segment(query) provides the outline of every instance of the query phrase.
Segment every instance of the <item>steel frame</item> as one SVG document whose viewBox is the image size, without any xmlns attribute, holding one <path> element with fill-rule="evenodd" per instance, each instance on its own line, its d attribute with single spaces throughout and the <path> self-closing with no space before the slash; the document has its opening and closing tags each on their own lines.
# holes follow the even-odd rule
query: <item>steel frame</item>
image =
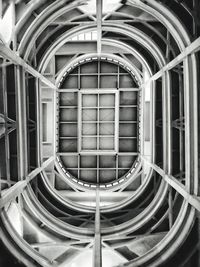
<svg viewBox="0 0 200 267">
<path fill-rule="evenodd" d="M 164 135 L 164 169 L 159 168 L 156 164 L 141 156 L 144 161 L 159 174 L 163 177 L 164 181 L 168 184 L 184 197 L 185 201 L 181 209 L 184 212 L 180 212 L 179 219 L 179 223 L 173 226 L 173 217 L 169 218 L 173 234 L 176 233 L 181 225 L 183 225 L 184 219 L 187 215 L 188 220 L 182 228 L 184 230 L 177 240 L 182 242 L 183 234 L 190 229 L 194 217 L 195 209 L 200 211 L 200 199 L 198 195 L 197 185 L 198 179 L 197 140 L 197 116 L 194 114 L 197 109 L 197 99 L 196 94 L 197 88 L 196 79 L 197 79 L 195 70 L 196 68 L 195 53 L 200 50 L 200 37 L 190 44 L 188 44 L 186 39 L 187 46 L 182 47 L 181 52 L 177 57 L 167 64 L 166 64 L 144 84 L 140 87 L 143 88 L 148 84 L 162 77 L 163 81 L 163 96 L 164 110 L 163 120 L 165 132 Z M 167 72 L 180 63 L 183 62 L 184 68 L 184 74 L 185 78 L 184 83 L 184 87 L 186 115 L 185 121 L 186 129 L 186 145 L 188 153 L 186 156 L 186 185 L 184 186 L 174 177 L 171 174 L 171 128 L 171 116 L 170 112 L 171 102 L 169 87 L 167 76 L 170 74 Z M 17 196 L 22 193 L 32 179 L 45 169 L 48 165 L 54 161 L 54 157 L 52 157 L 28 175 L 25 180 L 20 181 L 11 187 L 0 199 L 1 208 L 12 201 Z M 0 51 L 1 55 L 17 65 L 17 75 L 19 75 L 19 68 L 30 73 L 35 77 L 49 86 L 53 89 L 56 89 L 56 86 L 47 80 L 41 73 L 36 71 L 13 51 L 2 45 L 0 45 Z M 99 193 L 97 189 L 96 223 L 95 232 L 96 240 L 94 248 L 94 255 L 101 252 L 100 245 L 101 240 L 100 235 L 100 222 Z M 21 167 L 20 176 L 22 180 L 26 174 L 28 172 L 23 169 L 22 163 L 20 163 Z M 150 259 L 150 252 L 146 256 L 141 258 L 138 262 L 141 264 L 146 260 Z M 164 247 L 171 237 L 167 236 L 164 240 L 162 247 Z M 97 260 L 95 266 L 101 266 L 101 255 Z M 23 100 L 23 95 L 19 94 L 18 99 L 19 103 L 18 107 L 20 108 L 20 101 Z M 45 266 L 50 266 L 51 263 L 40 260 Z M 171 209 L 172 200 L 169 194 L 169 209 Z M 170 247 L 166 252 L 165 257 L 171 253 L 172 253 Z M 20 127 L 21 132 L 23 128 L 22 122 L 23 118 L 21 116 Z M 153 251 L 154 256 L 159 252 L 156 247 Z M 19 143 L 22 143 L 22 131 L 19 135 L 20 140 Z M 23 111 L 19 109 L 18 111 L 19 115 L 22 115 Z M 6 216 L 4 212 L 3 213 L 4 222 L 6 222 Z M 33 255 L 33 258 L 42 257 L 38 255 Z M 131 3 L 138 3 L 138 1 L 128 1 Z M 28 199 L 25 191 L 24 195 L 27 201 Z M 25 252 L 28 249 L 23 245 Z M 194 179 L 190 181 L 191 174 Z M 125 229 L 131 225 L 126 224 Z M 188 208 L 188 202 L 192 206 Z M 143 2 L 140 7 L 144 7 Z M 190 70 L 195 71 L 191 74 Z M 193 107 L 190 106 L 192 101 Z M 8 229 L 10 227 L 7 222 Z M 21 86 L 18 83 L 18 88 Z M 159 260 L 155 263 L 158 264 Z"/>
</svg>

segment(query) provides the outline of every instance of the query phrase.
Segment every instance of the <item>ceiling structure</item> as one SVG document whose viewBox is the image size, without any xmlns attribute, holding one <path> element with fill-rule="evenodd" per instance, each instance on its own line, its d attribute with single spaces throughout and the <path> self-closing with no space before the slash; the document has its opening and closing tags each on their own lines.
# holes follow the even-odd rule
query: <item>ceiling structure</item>
<svg viewBox="0 0 200 267">
<path fill-rule="evenodd" d="M 0 180 L 1 187 L 0 204 L 0 266 L 88 267 L 135 266 L 173 266 L 198 267 L 200 263 L 200 190 L 198 174 L 198 164 L 199 154 L 198 147 L 199 95 L 200 5 L 199 1 L 175 0 L 165 1 L 145 0 L 110 1 L 100 0 L 61 0 L 29 0 L 7 1 L 1 0 L 0 37 Z"/>
</svg>

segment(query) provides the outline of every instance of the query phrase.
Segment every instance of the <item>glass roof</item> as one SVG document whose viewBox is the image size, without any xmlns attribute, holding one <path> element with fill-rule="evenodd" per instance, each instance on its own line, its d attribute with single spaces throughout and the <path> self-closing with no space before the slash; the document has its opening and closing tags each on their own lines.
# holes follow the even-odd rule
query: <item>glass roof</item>
<svg viewBox="0 0 200 267">
<path fill-rule="evenodd" d="M 107 14 L 106 13 L 115 11 L 117 8 L 121 6 L 120 2 L 122 1 L 118 0 L 103 0 L 103 14 Z M 85 13 L 96 14 L 96 0 L 89 0 L 88 3 L 88 4 L 81 6 L 80 9 Z"/>
</svg>

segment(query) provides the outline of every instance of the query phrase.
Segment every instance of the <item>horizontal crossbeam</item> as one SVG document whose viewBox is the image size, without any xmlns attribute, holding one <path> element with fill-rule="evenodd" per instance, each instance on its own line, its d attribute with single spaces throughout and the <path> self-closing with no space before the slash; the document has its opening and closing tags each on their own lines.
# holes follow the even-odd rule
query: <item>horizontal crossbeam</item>
<svg viewBox="0 0 200 267">
<path fill-rule="evenodd" d="M 166 174 L 163 169 L 162 169 L 157 165 L 150 162 L 146 158 L 141 156 L 144 161 L 159 174 L 163 177 L 165 181 L 181 195 L 183 196 L 186 201 L 196 209 L 199 211 L 200 211 L 200 197 L 191 194 L 187 192 L 183 184 L 180 183 L 174 176 Z"/>
<path fill-rule="evenodd" d="M 156 73 L 152 76 L 143 84 L 142 83 L 141 87 L 145 88 L 149 83 L 156 80 L 162 76 L 165 71 L 169 71 L 170 70 L 176 66 L 180 63 L 188 56 L 191 54 L 198 52 L 200 49 L 200 37 L 198 38 L 188 46 L 186 47 L 184 51 L 183 51 L 175 58 L 167 64 Z"/>
<path fill-rule="evenodd" d="M 57 89 L 57 87 L 45 77 L 31 66 L 27 63 L 13 51 L 11 49 L 0 43 L 0 55 L 5 58 L 9 60 L 14 64 L 19 65 L 24 68 L 24 70 L 28 72 L 36 78 L 37 78 L 44 83 L 49 87 L 55 90 Z"/>
<path fill-rule="evenodd" d="M 32 180 L 51 163 L 54 161 L 54 157 L 51 157 L 45 161 L 42 165 L 34 170 L 27 176 L 25 180 L 21 181 L 19 181 L 8 189 L 4 191 L 2 191 L 2 194 L 0 200 L 0 208 L 2 208 L 8 203 L 14 199 L 20 194 L 21 194 L 30 181 Z"/>
</svg>

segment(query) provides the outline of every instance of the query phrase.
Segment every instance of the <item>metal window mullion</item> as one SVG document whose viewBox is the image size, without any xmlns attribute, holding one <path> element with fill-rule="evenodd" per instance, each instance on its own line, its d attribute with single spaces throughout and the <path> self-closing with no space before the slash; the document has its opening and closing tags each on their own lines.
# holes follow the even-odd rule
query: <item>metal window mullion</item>
<svg viewBox="0 0 200 267">
<path fill-rule="evenodd" d="M 116 93 L 114 93 L 115 99 L 115 107 L 114 111 L 115 109 L 114 115 L 115 113 L 115 120 L 114 118 L 115 128 L 114 126 L 115 130 L 114 139 L 115 145 L 114 149 L 116 152 L 117 154 L 119 151 L 119 114 L 120 102 L 119 91 L 116 91 Z"/>
<path fill-rule="evenodd" d="M 119 155 L 117 153 L 116 155 L 116 180 L 119 178 L 118 171 L 119 157 L 118 159 Z"/>
<path fill-rule="evenodd" d="M 99 174 L 100 170 L 100 162 L 99 161 L 100 155 L 97 155 L 97 184 L 99 184 L 100 180 L 99 181 L 100 177 L 99 179 L 100 176 L 100 172 Z"/>
<path fill-rule="evenodd" d="M 100 145 L 100 136 L 99 138 L 100 132 L 100 113 L 99 115 L 100 111 L 99 106 L 100 100 L 99 102 L 100 95 L 98 92 L 97 97 L 97 141 L 96 139 L 97 143 L 97 150 L 100 150 L 99 143 Z"/>
<path fill-rule="evenodd" d="M 78 180 L 80 179 L 80 175 L 81 161 L 81 155 L 79 154 L 77 155 L 78 163 L 78 178 L 77 176 Z"/>
<path fill-rule="evenodd" d="M 150 135 L 151 145 L 151 162 L 154 163 L 155 163 L 155 157 L 156 153 L 155 148 L 156 132 L 156 111 L 155 94 L 155 83 L 153 82 L 151 82 L 151 99 L 150 103 L 151 107 L 151 126 L 152 124 L 150 131 L 151 131 Z"/>
<path fill-rule="evenodd" d="M 97 80 L 98 78 L 97 83 L 97 89 L 100 90 L 101 82 L 101 74 L 100 76 L 101 72 L 101 65 L 100 60 L 98 60 L 97 65 Z"/>
<path fill-rule="evenodd" d="M 101 83 L 100 85 L 101 81 L 101 78 L 100 73 L 101 73 L 100 66 L 101 68 L 100 61 L 99 59 L 97 63 L 98 64 L 97 67 L 98 79 L 98 83 L 97 87 L 98 85 L 97 90 L 98 88 L 97 97 L 97 137 L 96 142 L 97 140 L 97 150 L 99 150 L 99 146 L 100 140 L 99 136 L 100 126 L 100 118 L 99 111 L 100 113 L 99 108 L 100 102 L 99 100 L 100 96 L 100 92 L 99 94 Z"/>
<path fill-rule="evenodd" d="M 7 96 L 7 92 L 6 75 L 6 67 L 3 67 L 2 70 L 2 76 L 3 90 L 4 108 L 5 124 L 6 122 L 5 129 L 5 149 L 6 167 L 6 173 L 7 179 L 9 182 L 10 183 L 10 150 L 9 145 L 10 147 L 9 139 L 9 135 L 7 129 L 7 121 L 8 115 Z"/>
<path fill-rule="evenodd" d="M 78 88 L 80 91 L 81 87 L 81 67 L 79 64 L 78 69 Z"/>
<path fill-rule="evenodd" d="M 120 68 L 118 64 L 117 68 L 118 66 L 117 73 L 117 88 L 119 91 L 120 83 L 120 73 L 119 75 L 120 71 Z"/>
<path fill-rule="evenodd" d="M 77 94 L 78 100 L 78 119 L 77 117 L 78 125 L 77 129 L 78 145 L 78 153 L 80 153 L 82 149 L 82 131 L 83 127 L 82 114 L 82 99 L 83 95 L 80 90 L 79 90 Z"/>
</svg>

